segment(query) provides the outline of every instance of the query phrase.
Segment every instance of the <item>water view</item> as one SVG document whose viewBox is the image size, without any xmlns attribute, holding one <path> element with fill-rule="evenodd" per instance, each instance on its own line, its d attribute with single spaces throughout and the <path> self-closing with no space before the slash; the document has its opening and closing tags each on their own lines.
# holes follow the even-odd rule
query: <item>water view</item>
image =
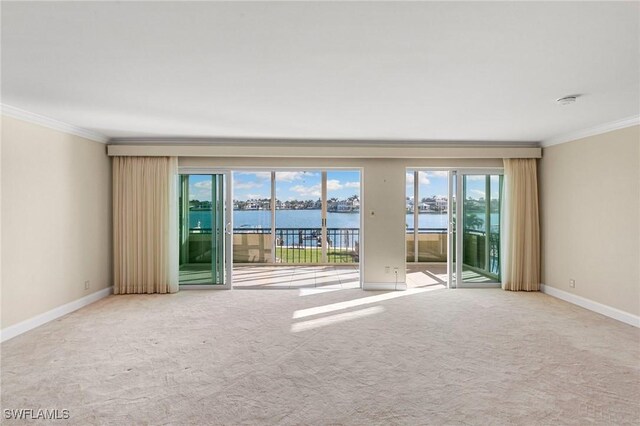
<svg viewBox="0 0 640 426">
<path fill-rule="evenodd" d="M 321 210 L 276 210 L 276 228 L 321 228 Z M 235 210 L 233 213 L 234 229 L 271 229 L 271 212 L 267 210 Z M 356 213 L 347 213 L 327 212 L 327 228 L 360 228 L 360 215 Z M 447 229 L 448 214 L 419 214 L 419 228 L 442 229 Z M 211 211 L 193 211 L 189 211 L 190 228 L 211 228 Z M 406 223 L 408 228 L 413 228 L 413 214 L 406 214 Z M 497 224 L 499 220 L 499 214 L 491 213 L 491 224 Z M 476 213 L 473 215 L 484 223 L 484 214 Z"/>
</svg>

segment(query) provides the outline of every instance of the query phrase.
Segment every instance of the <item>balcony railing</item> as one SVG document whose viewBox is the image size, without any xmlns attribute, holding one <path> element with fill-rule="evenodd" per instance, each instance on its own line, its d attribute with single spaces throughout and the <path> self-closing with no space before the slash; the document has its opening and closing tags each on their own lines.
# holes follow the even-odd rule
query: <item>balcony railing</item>
<svg viewBox="0 0 640 426">
<path fill-rule="evenodd" d="M 269 228 L 252 229 L 248 228 L 233 228 L 233 263 L 275 263 L 296 263 L 300 264 L 309 263 L 322 263 L 322 228 L 275 228 L 275 257 L 273 251 L 273 236 Z M 327 239 L 325 243 L 328 263 L 357 263 L 359 259 L 359 228 L 327 228 Z M 195 263 L 210 260 L 211 234 L 212 230 L 208 228 L 190 228 L 189 233 L 189 258 Z"/>
<path fill-rule="evenodd" d="M 487 273 L 497 279 L 500 272 L 500 234 L 497 232 L 490 232 L 488 244 L 487 241 L 487 232 L 471 229 L 465 229 L 463 235 L 463 242 L 464 246 L 463 261 L 464 265 L 468 266 Z"/>
<path fill-rule="evenodd" d="M 275 263 L 322 263 L 322 228 L 275 228 Z M 500 269 L 500 235 L 496 232 L 489 232 L 488 253 L 487 257 L 486 232 L 477 230 L 467 229 L 463 233 L 464 246 L 463 259 L 464 265 L 497 277 Z M 269 228 L 257 229 L 233 228 L 234 263 L 274 263 L 273 237 Z M 326 245 L 327 259 L 328 263 L 357 263 L 359 259 L 359 243 L 360 237 L 358 228 L 328 228 Z M 446 228 L 418 228 L 418 262 L 447 262 L 447 242 L 448 236 Z M 189 233 L 189 263 L 211 262 L 211 228 L 190 228 Z M 407 250 L 407 262 L 415 262 L 414 230 L 408 227 L 406 236 Z"/>
<path fill-rule="evenodd" d="M 323 240 L 321 228 L 276 228 L 276 262 L 283 263 L 321 263 Z M 359 259 L 359 228 L 327 228 L 327 237 L 325 243 L 328 263 L 357 263 Z"/>
</svg>

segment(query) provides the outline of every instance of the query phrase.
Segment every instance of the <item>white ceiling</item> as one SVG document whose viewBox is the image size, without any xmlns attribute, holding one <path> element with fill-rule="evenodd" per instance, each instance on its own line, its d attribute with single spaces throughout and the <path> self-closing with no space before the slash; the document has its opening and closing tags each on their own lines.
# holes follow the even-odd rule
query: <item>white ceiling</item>
<svg viewBox="0 0 640 426">
<path fill-rule="evenodd" d="M 640 114 L 640 2 L 362 3 L 350 3 L 74 2 L 2 2 L 2 103 L 115 137 L 217 137 L 464 141 L 538 141 Z M 582 94 L 576 105 L 558 107 L 554 99 L 571 94 Z"/>
</svg>

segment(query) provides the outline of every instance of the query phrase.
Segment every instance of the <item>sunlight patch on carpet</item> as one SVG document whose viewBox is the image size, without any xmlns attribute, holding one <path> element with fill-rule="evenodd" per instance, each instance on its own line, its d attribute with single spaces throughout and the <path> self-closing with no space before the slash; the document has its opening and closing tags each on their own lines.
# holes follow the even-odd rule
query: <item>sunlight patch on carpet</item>
<svg viewBox="0 0 640 426">
<path fill-rule="evenodd" d="M 417 294 L 445 288 L 444 286 L 435 286 L 427 288 L 420 288 L 410 289 L 403 291 L 395 291 L 357 299 L 310 308 L 295 311 L 292 318 L 295 319 L 307 317 L 336 311 L 369 304 L 376 303 L 383 301 Z"/>
<path fill-rule="evenodd" d="M 384 312 L 384 308 L 380 306 L 374 306 L 376 307 L 365 308 L 360 310 L 338 314 L 292 324 L 291 328 L 291 332 L 294 333 L 305 331 L 346 321 L 362 318 Z"/>
</svg>

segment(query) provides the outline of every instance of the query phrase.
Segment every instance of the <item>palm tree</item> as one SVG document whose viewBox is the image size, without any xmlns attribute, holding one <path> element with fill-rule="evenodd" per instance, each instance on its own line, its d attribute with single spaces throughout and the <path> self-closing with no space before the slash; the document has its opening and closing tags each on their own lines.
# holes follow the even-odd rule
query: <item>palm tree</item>
<svg viewBox="0 0 640 426">
<path fill-rule="evenodd" d="M 466 213 L 465 216 L 464 221 L 464 225 L 466 229 L 472 229 L 477 230 L 481 228 L 484 224 L 484 220 L 472 213 Z"/>
</svg>

